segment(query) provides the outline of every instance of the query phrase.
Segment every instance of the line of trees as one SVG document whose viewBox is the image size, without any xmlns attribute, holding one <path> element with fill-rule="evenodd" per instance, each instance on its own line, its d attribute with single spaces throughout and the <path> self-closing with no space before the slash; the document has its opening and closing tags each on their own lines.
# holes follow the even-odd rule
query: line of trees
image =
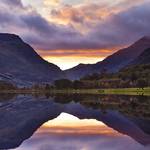
<svg viewBox="0 0 150 150">
<path fill-rule="evenodd" d="M 48 86 L 50 87 L 45 89 L 52 89 L 56 88 L 57 89 L 87 89 L 104 88 L 129 88 L 133 87 L 142 88 L 150 86 L 147 81 L 148 80 L 142 79 L 138 79 L 135 84 L 135 81 L 134 83 L 130 81 L 123 81 L 118 79 L 116 80 L 105 80 L 89 81 L 71 81 L 67 79 L 63 79 L 55 81 L 54 86 Z"/>
<path fill-rule="evenodd" d="M 0 81 L 0 90 L 14 90 L 18 88 L 11 83 L 4 81 Z"/>
<path fill-rule="evenodd" d="M 68 88 L 77 89 L 104 88 L 129 88 L 133 87 L 142 88 L 150 86 L 150 64 L 146 65 L 141 65 L 133 67 L 130 67 L 122 70 L 117 73 L 106 73 L 108 72 L 104 69 L 105 70 L 100 73 L 101 74 L 95 73 L 91 75 L 88 75 L 84 77 L 79 80 L 75 81 L 71 81 L 67 79 L 56 80 L 54 83 L 54 87 L 57 89 L 66 89 Z"/>
<path fill-rule="evenodd" d="M 64 79 L 56 80 L 53 84 L 35 85 L 31 88 L 34 89 L 43 89 L 47 90 L 56 89 L 92 89 L 101 88 L 105 89 L 112 88 L 142 88 L 150 86 L 150 64 L 146 64 L 148 65 L 142 65 L 126 68 L 122 70 L 117 73 L 108 73 L 106 69 L 105 69 L 100 73 L 95 73 L 91 75 L 88 75 L 84 77 L 79 80 L 72 81 L 67 79 Z"/>
<path fill-rule="evenodd" d="M 57 89 L 75 89 L 86 88 L 82 82 L 77 80 L 76 81 L 72 81 L 67 79 L 59 79 L 61 80 L 56 80 L 54 83 L 54 87 Z"/>
</svg>

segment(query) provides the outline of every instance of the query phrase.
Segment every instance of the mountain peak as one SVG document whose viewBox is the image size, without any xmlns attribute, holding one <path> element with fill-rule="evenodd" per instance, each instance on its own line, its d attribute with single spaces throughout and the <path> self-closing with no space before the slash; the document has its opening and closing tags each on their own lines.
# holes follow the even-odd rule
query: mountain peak
<svg viewBox="0 0 150 150">
<path fill-rule="evenodd" d="M 143 36 L 142 39 L 150 39 L 150 36 L 146 35 L 148 36 Z"/>
<path fill-rule="evenodd" d="M 63 78 L 64 76 L 63 72 L 57 66 L 53 64 L 49 63 L 39 56 L 33 48 L 22 40 L 18 35 L 5 33 L 0 33 L 0 73 L 3 74 L 9 74 L 14 78 L 12 79 L 16 79 L 19 81 L 38 82 L 50 82 L 54 80 L 59 78 Z"/>
<path fill-rule="evenodd" d="M 144 36 L 138 40 L 134 43 L 132 43 L 134 44 L 130 46 L 131 49 L 131 47 L 136 49 L 137 52 L 139 48 L 140 51 L 145 49 L 148 48 L 149 48 L 150 42 L 150 36 Z M 139 55 L 139 54 L 138 53 L 138 55 Z"/>
<path fill-rule="evenodd" d="M 0 42 L 13 42 L 11 41 L 16 42 L 22 42 L 22 40 L 18 35 L 14 34 L 4 33 L 0 33 Z"/>
</svg>

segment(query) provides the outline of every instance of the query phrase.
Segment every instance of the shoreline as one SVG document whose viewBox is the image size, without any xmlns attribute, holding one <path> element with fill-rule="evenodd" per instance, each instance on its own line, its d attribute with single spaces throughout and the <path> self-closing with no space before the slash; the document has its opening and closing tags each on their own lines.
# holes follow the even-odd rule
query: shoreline
<svg viewBox="0 0 150 150">
<path fill-rule="evenodd" d="M 127 88 L 111 89 L 64 89 L 60 90 L 56 89 L 48 90 L 40 90 L 42 89 L 36 90 L 28 89 L 24 90 L 20 89 L 16 90 L 8 90 L 0 91 L 0 94 L 85 94 L 102 95 L 106 95 L 110 94 L 115 95 L 141 95 L 150 96 L 150 87 L 148 87 L 143 89 L 139 88 Z"/>
</svg>

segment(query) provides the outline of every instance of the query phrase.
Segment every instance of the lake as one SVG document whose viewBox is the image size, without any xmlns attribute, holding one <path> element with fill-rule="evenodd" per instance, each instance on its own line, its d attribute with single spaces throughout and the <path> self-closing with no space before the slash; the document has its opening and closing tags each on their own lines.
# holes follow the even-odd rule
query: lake
<svg viewBox="0 0 150 150">
<path fill-rule="evenodd" d="M 48 94 L 44 95 L 40 95 L 36 94 L 32 95 L 0 94 L 0 149 L 25 150 L 101 150 L 150 150 L 150 97 L 146 96 L 134 96 L 112 95 L 52 95 Z"/>
</svg>

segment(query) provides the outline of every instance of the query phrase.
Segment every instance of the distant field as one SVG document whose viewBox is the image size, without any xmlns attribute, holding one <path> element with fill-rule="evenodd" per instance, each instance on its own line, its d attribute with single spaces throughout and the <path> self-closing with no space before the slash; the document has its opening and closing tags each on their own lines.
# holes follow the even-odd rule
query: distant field
<svg viewBox="0 0 150 150">
<path fill-rule="evenodd" d="M 150 87 L 142 89 L 140 88 L 131 88 L 117 89 L 109 89 L 99 90 L 100 93 L 109 94 L 116 94 L 131 95 L 149 95 L 150 97 Z"/>
<path fill-rule="evenodd" d="M 85 89 L 75 90 L 71 89 L 65 90 L 67 89 L 63 90 L 56 90 L 50 91 L 55 93 L 66 94 L 64 93 L 69 94 L 69 93 L 76 94 L 112 94 L 127 95 L 146 95 L 150 96 L 150 87 L 142 89 L 140 88 L 141 89 L 137 88 L 131 88 L 115 89 Z"/>
</svg>

